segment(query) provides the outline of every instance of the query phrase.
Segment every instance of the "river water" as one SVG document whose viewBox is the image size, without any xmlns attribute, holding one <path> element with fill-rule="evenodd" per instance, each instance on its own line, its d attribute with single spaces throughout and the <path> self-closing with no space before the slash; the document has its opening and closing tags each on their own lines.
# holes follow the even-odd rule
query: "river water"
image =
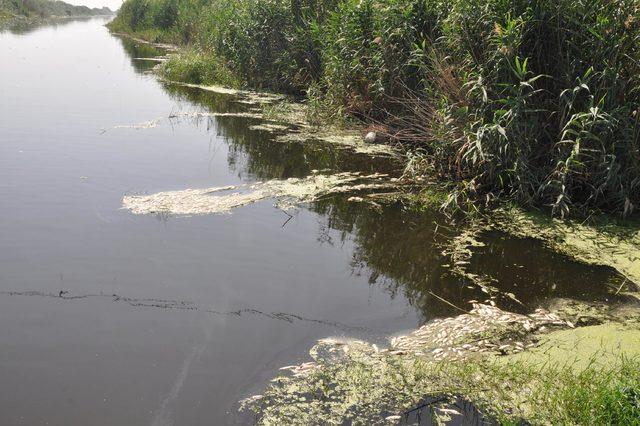
<svg viewBox="0 0 640 426">
<path fill-rule="evenodd" d="M 232 214 L 188 217 L 136 216 L 121 208 L 123 195 L 240 184 L 277 178 L 304 177 L 316 170 L 397 173 L 400 165 L 389 159 L 374 159 L 326 144 L 274 142 L 268 133 L 248 128 L 256 119 L 238 117 L 168 120 L 148 129 L 128 126 L 183 112 L 243 110 L 230 96 L 163 84 L 148 72 L 154 63 L 137 59 L 158 54 L 154 49 L 109 35 L 102 19 L 90 19 L 0 32 L 0 416 L 1 425 L 189 425 L 250 423 L 251 417 L 237 414 L 237 401 L 259 391 L 283 366 L 305 360 L 310 346 L 319 338 L 336 336 L 384 342 L 386 336 L 415 328 L 429 319 L 456 314 L 441 298 L 465 309 L 483 293 L 448 272 L 440 243 L 455 232 L 437 212 L 414 212 L 397 205 L 372 209 L 337 195 L 302 207 L 290 217 L 267 200 L 234 210 Z M 555 297 L 608 299 L 607 282 L 613 285 L 619 278 L 609 270 L 581 265 L 546 251 L 540 244 L 491 233 L 470 268 L 496 277 L 504 290 L 514 293 L 526 306 L 503 306 L 527 311 Z"/>
</svg>

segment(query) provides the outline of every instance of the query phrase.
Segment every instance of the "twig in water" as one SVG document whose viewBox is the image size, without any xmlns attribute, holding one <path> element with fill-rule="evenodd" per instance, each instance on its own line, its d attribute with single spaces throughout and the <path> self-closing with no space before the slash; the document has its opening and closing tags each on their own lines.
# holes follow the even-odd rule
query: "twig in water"
<svg viewBox="0 0 640 426">
<path fill-rule="evenodd" d="M 283 210 L 282 211 L 288 216 L 289 216 L 287 220 L 282 224 L 281 228 L 284 228 L 288 223 L 288 222 L 292 220 L 293 217 L 294 216 Z"/>
<path fill-rule="evenodd" d="M 429 290 L 428 293 L 435 297 L 441 301 L 454 308 L 458 310 L 467 314 L 471 314 L 471 312 L 465 310 L 453 304 L 445 299 L 441 297 Z"/>
<path fill-rule="evenodd" d="M 627 281 L 627 279 L 626 276 L 623 282 L 618 289 L 614 295 L 614 296 L 617 295 L 626 283 Z"/>
</svg>

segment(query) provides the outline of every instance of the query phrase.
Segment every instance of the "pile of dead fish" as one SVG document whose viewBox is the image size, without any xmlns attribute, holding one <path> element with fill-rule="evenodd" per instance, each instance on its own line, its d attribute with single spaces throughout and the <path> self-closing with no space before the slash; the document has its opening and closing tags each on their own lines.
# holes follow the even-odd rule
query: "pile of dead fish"
<svg viewBox="0 0 640 426">
<path fill-rule="evenodd" d="M 528 338 L 536 331 L 544 331 L 551 328 L 559 328 L 574 327 L 571 323 L 563 320 L 555 314 L 539 309 L 529 315 L 525 315 L 508 312 L 490 305 L 476 304 L 470 313 L 444 319 L 437 319 L 426 324 L 410 334 L 392 339 L 391 346 L 388 350 L 391 354 L 411 354 L 431 357 L 436 360 L 449 359 L 463 359 L 482 352 L 516 353 L 536 344 Z"/>
</svg>

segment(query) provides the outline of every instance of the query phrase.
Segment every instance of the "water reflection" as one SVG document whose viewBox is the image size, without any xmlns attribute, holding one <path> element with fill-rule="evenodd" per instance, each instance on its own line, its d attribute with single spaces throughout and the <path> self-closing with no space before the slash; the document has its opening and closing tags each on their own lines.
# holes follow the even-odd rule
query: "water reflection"
<svg viewBox="0 0 640 426">
<path fill-rule="evenodd" d="M 325 244 L 336 245 L 351 241 L 356 244 L 351 263 L 353 275 L 366 275 L 370 285 L 382 287 L 392 298 L 401 293 L 412 306 L 420 311 L 423 321 L 458 314 L 460 309 L 470 309 L 472 301 L 485 301 L 488 295 L 471 282 L 453 274 L 446 265 L 450 260 L 442 255 L 443 246 L 456 232 L 448 227 L 445 219 L 438 211 L 418 211 L 405 207 L 399 203 L 374 209 L 364 204 L 349 202 L 347 196 L 335 196 L 307 206 L 323 218 L 318 231 L 318 240 Z M 517 300 L 498 296 L 497 303 L 504 309 L 522 313 L 530 312 L 554 298 L 563 297 L 589 301 L 612 300 L 611 289 L 622 283 L 623 277 L 608 268 L 584 265 L 546 250 L 541 243 L 509 237 L 498 233 L 483 235 L 486 246 L 477 250 L 468 271 L 495 279 L 495 285 L 500 291 L 512 293 Z M 210 117 L 207 127 L 226 139 L 229 145 L 228 168 L 245 180 L 260 180 L 307 176 L 314 170 L 324 170 L 330 172 L 357 171 L 369 173 L 384 172 L 394 175 L 400 174 L 401 163 L 389 158 L 373 158 L 324 143 L 284 143 L 276 142 L 267 132 L 250 130 L 250 125 L 260 121 L 239 117 Z M 228 112 L 246 112 L 249 106 L 234 102 L 234 97 L 163 82 L 163 89 L 175 99 L 201 106 L 205 111 Z M 131 57 L 163 55 L 162 50 L 123 40 L 123 45 Z M 140 65 L 140 61 L 131 60 L 137 71 L 146 72 L 150 68 Z"/>
<path fill-rule="evenodd" d="M 157 63 L 157 62 L 146 60 L 141 60 L 141 58 L 154 58 L 163 56 L 167 53 L 165 50 L 159 49 L 149 44 L 143 43 L 124 37 L 119 37 L 122 46 L 127 55 L 130 59 L 132 65 L 137 72 L 141 73 L 150 72 Z"/>
<path fill-rule="evenodd" d="M 326 227 L 340 231 L 340 241 L 354 239 L 356 247 L 352 263 L 355 272 L 368 275 L 370 285 L 382 285 L 392 296 L 401 292 L 413 306 L 420 310 L 424 320 L 459 314 L 458 310 L 442 301 L 444 299 L 465 310 L 471 309 L 471 301 L 484 301 L 488 296 L 471 282 L 451 273 L 447 265 L 450 261 L 442 255 L 442 248 L 455 233 L 438 212 L 419 212 L 397 206 L 383 206 L 382 211 L 367 209 L 349 202 L 343 196 L 313 205 L 313 209 L 326 215 Z M 482 236 L 485 246 L 475 250 L 468 271 L 495 279 L 493 285 L 503 292 L 511 292 L 520 303 L 508 297 L 499 297 L 496 301 L 501 308 L 520 313 L 528 313 L 555 298 L 569 298 L 586 301 L 610 301 L 614 299 L 611 290 L 619 287 L 625 279 L 617 272 L 605 267 L 584 265 L 545 249 L 539 241 L 518 239 L 499 233 L 489 233 Z"/>
<path fill-rule="evenodd" d="M 54 29 L 59 29 L 75 23 L 92 21 L 92 20 L 105 22 L 105 23 L 112 19 L 112 16 L 88 16 L 86 17 L 54 17 L 41 20 L 31 20 L 25 21 L 21 20 L 5 25 L 0 25 L 0 33 L 4 32 L 8 32 L 15 35 L 27 35 L 41 28 Z"/>
<path fill-rule="evenodd" d="M 278 143 L 266 132 L 248 128 L 257 121 L 238 117 L 184 116 L 191 111 L 246 111 L 252 106 L 234 102 L 232 97 L 161 83 L 147 73 L 155 63 L 134 58 L 164 54 L 145 45 L 111 37 L 99 19 L 18 35 L 0 33 L 0 94 L 0 269 L 0 342 L 0 424 L 103 425 L 137 425 L 168 417 L 176 424 L 230 424 L 237 400 L 260 391 L 281 366 L 300 362 L 317 339 L 336 335 L 385 342 L 387 335 L 416 327 L 421 320 L 457 313 L 439 297 L 463 308 L 479 292 L 443 267 L 442 245 L 454 232 L 436 212 L 414 212 L 398 204 L 373 209 L 347 201 L 347 197 L 330 197 L 300 209 L 292 220 L 265 201 L 238 209 L 231 214 L 157 220 L 153 217 L 132 215 L 120 209 L 123 194 L 235 185 L 267 179 L 306 176 L 313 170 L 399 173 L 400 165 L 387 158 L 374 159 L 323 143 Z M 604 278 L 578 265 L 562 268 L 563 260 L 533 245 L 527 257 L 541 262 L 512 258 L 524 243 L 489 234 L 489 244 L 470 267 L 494 276 L 531 306 L 557 294 L 585 297 L 570 280 L 578 273 L 585 288 Z M 142 129 L 126 125 L 157 119 L 160 125 Z M 504 265 L 521 263 L 526 267 L 511 270 Z"/>
</svg>

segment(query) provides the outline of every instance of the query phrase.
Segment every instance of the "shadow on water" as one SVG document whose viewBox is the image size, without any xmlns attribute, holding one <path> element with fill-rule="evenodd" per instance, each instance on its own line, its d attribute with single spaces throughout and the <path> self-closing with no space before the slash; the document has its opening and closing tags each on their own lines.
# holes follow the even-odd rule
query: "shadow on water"
<svg viewBox="0 0 640 426">
<path fill-rule="evenodd" d="M 229 165 L 239 176 L 254 180 L 298 178 L 308 176 L 313 170 L 326 171 L 335 173 L 349 171 L 354 172 L 371 173 L 378 172 L 399 175 L 401 166 L 399 162 L 390 158 L 378 158 L 374 160 L 369 156 L 352 152 L 326 143 L 310 141 L 303 143 L 288 143 L 278 142 L 267 132 L 249 129 L 250 125 L 261 123 L 260 119 L 249 119 L 245 117 L 223 116 L 210 119 L 209 128 L 216 128 L 217 134 L 227 140 L 230 150 L 228 161 Z M 205 110 L 226 113 L 248 112 L 250 107 L 233 101 L 229 95 L 219 94 L 173 84 L 163 83 L 164 89 L 177 100 L 185 101 L 202 106 Z"/>
<path fill-rule="evenodd" d="M 446 227 L 446 220 L 437 212 L 420 212 L 397 205 L 383 206 L 380 212 L 347 201 L 346 197 L 337 197 L 314 204 L 311 208 L 325 216 L 325 227 L 340 231 L 341 241 L 327 241 L 334 245 L 350 238 L 354 239 L 356 247 L 352 261 L 353 273 L 368 275 L 370 285 L 380 285 L 393 296 L 401 292 L 415 308 L 419 309 L 425 321 L 435 318 L 460 314 L 457 310 L 440 299 L 444 299 L 465 310 L 470 310 L 472 301 L 484 301 L 488 296 L 471 282 L 453 274 L 445 265 L 450 261 L 442 255 L 442 247 L 456 233 Z M 497 303 L 501 308 L 520 313 L 529 313 L 554 298 L 570 298 L 583 301 L 609 301 L 616 298 L 612 295 L 625 279 L 614 270 L 604 267 L 581 264 L 569 258 L 549 251 L 539 241 L 514 238 L 500 233 L 490 233 L 482 236 L 485 246 L 475 250 L 468 271 L 472 273 L 483 274 L 495 279 L 494 286 L 504 292 L 513 293 L 522 304 L 507 298 L 500 298 Z"/>
<path fill-rule="evenodd" d="M 150 59 L 163 56 L 167 53 L 165 50 L 157 48 L 152 45 L 138 42 L 134 40 L 124 37 L 118 37 L 124 50 L 131 60 L 131 63 L 137 73 L 143 73 L 150 72 L 157 64 L 157 62 L 142 59 L 146 58 Z"/>
<path fill-rule="evenodd" d="M 461 313 L 453 305 L 464 310 L 470 309 L 473 302 L 486 300 L 487 296 L 478 286 L 452 273 L 445 265 L 450 261 L 442 253 L 444 246 L 457 232 L 448 227 L 445 217 L 437 211 L 418 211 L 396 203 L 375 209 L 365 204 L 349 202 L 347 196 L 334 196 L 306 206 L 322 218 L 318 231 L 318 241 L 330 245 L 340 245 L 350 240 L 356 244 L 351 263 L 352 274 L 367 276 L 370 286 L 380 286 L 392 297 L 401 294 L 421 313 L 423 321 Z M 495 287 L 504 292 L 512 293 L 521 304 L 505 297 L 497 302 L 501 308 L 521 313 L 530 312 L 552 299 L 560 297 L 586 301 L 610 301 L 623 279 L 617 272 L 608 268 L 582 264 L 564 256 L 549 251 L 540 242 L 520 239 L 497 233 L 485 233 L 482 239 L 486 246 L 476 249 L 468 271 L 495 279 Z M 261 120 L 242 117 L 207 117 L 207 129 L 224 138 L 229 146 L 228 165 L 239 177 L 249 180 L 282 179 L 307 176 L 317 170 L 329 172 L 357 171 L 366 173 L 381 172 L 398 176 L 401 172 L 401 163 L 397 160 L 381 157 L 374 158 L 325 143 L 311 142 L 278 143 L 270 133 L 249 128 Z M 247 112 L 251 107 L 234 101 L 233 96 L 162 82 L 163 89 L 176 100 L 196 105 L 204 111 L 227 112 Z M 132 59 L 132 64 L 138 72 L 147 73 L 155 64 L 133 58 L 160 56 L 165 53 L 160 49 L 121 38 L 125 50 Z"/>
<path fill-rule="evenodd" d="M 225 95 L 158 81 L 149 72 L 159 61 L 135 59 L 165 56 L 166 52 L 143 43 L 110 37 L 100 18 L 88 22 L 64 21 L 60 30 L 36 29 L 24 36 L 2 33 L 0 50 L 7 58 L 2 62 L 0 132 L 0 196 L 4 203 L 0 213 L 0 338 L 4 345 L 1 354 L 0 424 L 105 425 L 150 424 L 166 420 L 175 424 L 234 424 L 236 401 L 258 392 L 284 366 L 308 359 L 308 349 L 321 337 L 355 338 L 386 344 L 388 335 L 416 327 L 419 322 L 459 313 L 447 302 L 466 310 L 472 300 L 485 300 L 488 296 L 446 267 L 452 261 L 442 254 L 445 245 L 460 231 L 436 211 L 416 211 L 400 203 L 373 206 L 348 200 L 348 195 L 326 197 L 303 207 L 291 217 L 273 208 L 271 200 L 240 208 L 229 215 L 180 218 L 133 215 L 121 209 L 123 195 L 231 185 L 345 171 L 402 173 L 402 162 L 386 157 L 373 158 L 335 145 L 312 141 L 281 143 L 256 118 L 256 106 Z M 608 269 L 588 267 L 548 252 L 540 244 L 486 233 L 467 270 L 497 279 L 497 285 L 524 302 L 524 306 L 498 298 L 499 307 L 528 311 L 557 296 L 593 300 L 607 299 L 620 279 Z M 219 116 L 208 112 L 249 114 Z"/>
</svg>

